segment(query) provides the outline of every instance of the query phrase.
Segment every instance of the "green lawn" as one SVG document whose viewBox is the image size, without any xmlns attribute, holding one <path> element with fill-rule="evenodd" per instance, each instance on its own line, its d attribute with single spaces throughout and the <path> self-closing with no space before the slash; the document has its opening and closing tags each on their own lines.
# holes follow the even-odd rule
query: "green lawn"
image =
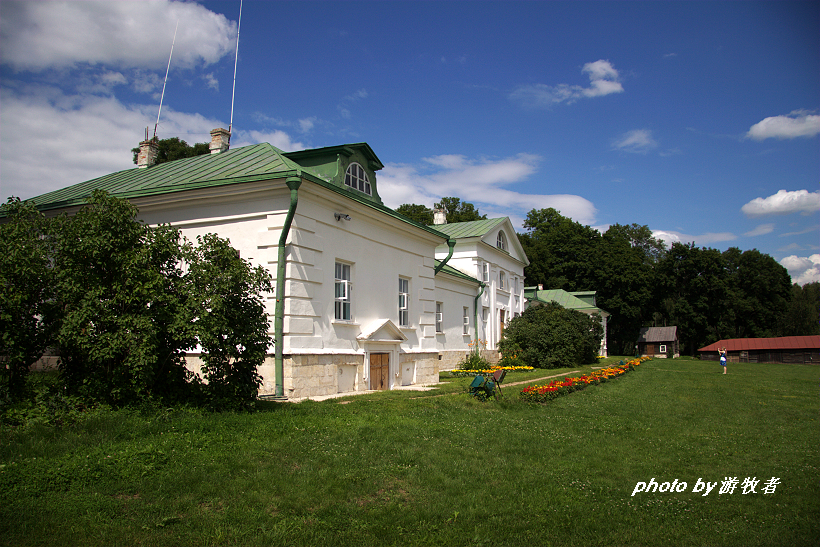
<svg viewBox="0 0 820 547">
<path fill-rule="evenodd" d="M 538 406 L 521 403 L 516 396 L 523 386 L 506 386 L 504 401 L 480 403 L 463 394 L 470 378 L 451 379 L 431 392 L 391 392 L 296 404 L 267 403 L 255 414 L 209 414 L 174 409 L 148 416 L 133 412 L 96 412 L 75 425 L 58 429 L 42 426 L 0 431 L 0 545 L 730 545 L 818 545 L 820 541 L 820 431 L 817 365 L 730 364 L 728 376 L 717 363 L 692 360 L 653 360 L 614 380 Z M 638 483 L 687 482 L 684 492 L 633 492 Z M 590 367 L 507 375 L 506 384 L 574 370 L 589 371 Z M 718 492 L 725 477 L 738 477 L 738 488 L 731 494 Z M 708 495 L 692 491 L 699 480 L 718 484 Z M 743 494 L 739 485 L 747 478 L 759 480 L 755 493 Z M 765 481 L 780 479 L 773 494 L 763 494 Z"/>
</svg>

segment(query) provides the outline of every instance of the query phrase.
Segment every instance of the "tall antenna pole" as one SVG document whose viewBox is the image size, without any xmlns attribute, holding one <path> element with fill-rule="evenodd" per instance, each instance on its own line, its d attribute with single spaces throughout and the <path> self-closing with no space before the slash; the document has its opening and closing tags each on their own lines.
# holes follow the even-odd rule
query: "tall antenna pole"
<svg viewBox="0 0 820 547">
<path fill-rule="evenodd" d="M 235 60 L 235 64 L 233 80 L 233 85 L 231 105 L 230 121 L 229 124 L 228 133 L 230 134 L 232 129 L 232 125 L 234 106 L 235 89 L 236 79 L 236 75 L 238 59 L 239 36 L 241 24 L 242 0 L 240 0 L 240 7 L 238 24 L 237 29 L 236 47 Z"/>
<path fill-rule="evenodd" d="M 165 80 L 163 86 L 157 119 L 155 125 L 154 132 L 153 136 L 156 137 L 157 129 L 160 117 L 162 104 L 164 97 L 165 87 L 166 87 L 171 60 L 175 43 L 176 34 L 177 34 L 179 19 L 176 24 L 172 45 L 169 57 L 168 65 L 166 71 Z"/>
</svg>

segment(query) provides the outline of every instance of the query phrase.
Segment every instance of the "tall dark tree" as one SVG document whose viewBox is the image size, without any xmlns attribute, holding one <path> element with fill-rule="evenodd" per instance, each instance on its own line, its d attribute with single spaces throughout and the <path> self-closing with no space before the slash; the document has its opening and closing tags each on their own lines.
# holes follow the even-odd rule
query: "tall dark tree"
<svg viewBox="0 0 820 547">
<path fill-rule="evenodd" d="M 50 228 L 44 216 L 36 210 L 32 202 L 23 202 L 16 198 L 10 198 L 0 209 L 5 217 L 5 222 L 0 223 L 0 392 L 6 391 L 13 399 L 24 395 L 25 382 L 31 365 L 40 358 L 51 341 L 57 318 L 54 297 L 52 258 L 52 236 Z"/>
<path fill-rule="evenodd" d="M 652 312 L 655 263 L 665 250 L 664 244 L 652 237 L 652 233 L 648 227 L 635 225 L 627 226 L 614 224 L 603 235 L 595 258 L 597 279 L 594 288 L 597 292 L 597 305 L 611 314 L 608 320 L 608 341 L 612 353 L 623 355 L 632 353 L 641 328 L 652 319 Z"/>
<path fill-rule="evenodd" d="M 417 204 L 401 204 L 395 211 L 423 225 L 432 225 L 434 220 L 433 215 L 433 211 L 429 208 L 423 205 Z"/>
<path fill-rule="evenodd" d="M 784 319 L 792 296 L 791 279 L 786 269 L 770 256 L 755 250 L 742 251 L 734 246 L 723 253 L 724 263 L 728 273 L 727 283 L 728 297 L 725 304 L 724 328 L 720 337 L 743 338 L 773 337 L 784 335 Z"/>
<path fill-rule="evenodd" d="M 784 316 L 783 335 L 788 336 L 820 335 L 820 282 L 812 282 L 802 286 L 795 284 L 791 287 L 792 297 Z"/>
<path fill-rule="evenodd" d="M 155 164 L 159 164 L 185 158 L 193 157 L 210 153 L 209 147 L 209 143 L 196 143 L 191 146 L 187 142 L 176 137 L 158 140 L 158 150 Z M 133 158 L 133 163 L 136 165 L 138 161 L 139 147 L 132 148 Z"/>
<path fill-rule="evenodd" d="M 538 210 L 534 209 L 528 213 L 523 226 L 529 231 L 519 235 L 519 239 L 530 261 L 530 265 L 525 268 L 526 285 L 542 284 L 546 289 L 562 289 L 570 291 L 594 290 L 597 278 L 595 271 L 598 266 L 596 259 L 601 237 L 598 231 L 561 215 L 556 209 L 550 208 Z"/>
<path fill-rule="evenodd" d="M 674 243 L 670 249 L 658 263 L 655 290 L 661 304 L 662 313 L 670 325 L 678 326 L 681 339 L 682 352 L 694 356 L 698 348 L 718 340 L 722 338 L 721 323 L 729 293 L 727 279 L 727 272 L 722 254 L 717 249 L 698 248 L 691 244 Z"/>
<path fill-rule="evenodd" d="M 443 209 L 445 212 L 447 223 L 463 222 L 487 219 L 486 215 L 481 215 L 473 203 L 463 202 L 457 197 L 445 197 L 439 202 L 434 205 L 435 209 Z"/>
</svg>

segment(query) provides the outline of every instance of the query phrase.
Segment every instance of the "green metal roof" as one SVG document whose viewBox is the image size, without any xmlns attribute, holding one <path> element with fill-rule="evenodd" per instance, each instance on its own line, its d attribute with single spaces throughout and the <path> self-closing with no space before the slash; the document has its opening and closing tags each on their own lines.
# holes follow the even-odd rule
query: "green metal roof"
<svg viewBox="0 0 820 547">
<path fill-rule="evenodd" d="M 482 284 L 479 280 L 469 275 L 446 264 L 445 264 L 440 271 L 459 278 L 473 282 L 477 285 Z M 437 268 L 442 261 L 435 259 L 435 264 Z"/>
<path fill-rule="evenodd" d="M 554 302 L 558 304 L 563 308 L 572 309 L 580 311 L 587 310 L 599 310 L 599 308 L 593 306 L 570 293 L 561 289 L 549 290 L 539 290 L 533 287 L 529 288 L 525 287 L 524 294 L 527 299 L 545 303 Z"/>
<path fill-rule="evenodd" d="M 494 228 L 505 221 L 507 217 L 500 218 L 463 222 L 434 225 L 435 229 L 455 239 L 465 238 L 482 237 Z"/>
<path fill-rule="evenodd" d="M 286 156 L 284 152 L 265 142 L 216 154 L 203 155 L 164 163 L 145 168 L 134 168 L 113 173 L 32 198 L 33 202 L 42 210 L 52 209 L 84 204 L 94 190 L 101 189 L 116 197 L 131 198 L 165 194 L 187 190 L 275 178 L 308 174 L 317 177 Z"/>
<path fill-rule="evenodd" d="M 450 237 L 433 227 L 426 226 L 410 219 L 385 206 L 377 199 L 327 180 L 311 166 L 300 165 L 293 158 L 314 157 L 324 155 L 342 148 L 362 150 L 365 157 L 377 167 L 381 165 L 378 159 L 366 143 L 287 153 L 267 143 L 261 143 L 214 154 L 208 154 L 164 163 L 145 168 L 134 168 L 113 173 L 41 195 L 31 199 L 40 210 L 52 210 L 86 204 L 94 190 L 101 189 L 116 197 L 128 199 L 179 192 L 187 190 L 298 176 L 406 223 L 413 225 L 446 240 Z"/>
</svg>

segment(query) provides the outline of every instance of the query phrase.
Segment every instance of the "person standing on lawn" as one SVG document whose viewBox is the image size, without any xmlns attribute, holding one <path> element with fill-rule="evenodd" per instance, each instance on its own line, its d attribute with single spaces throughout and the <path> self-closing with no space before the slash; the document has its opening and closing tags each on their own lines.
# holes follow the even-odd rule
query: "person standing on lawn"
<svg viewBox="0 0 820 547">
<path fill-rule="evenodd" d="M 724 347 L 723 349 L 719 349 L 720 358 L 720 362 L 724 369 L 723 374 L 727 374 L 727 363 L 726 348 Z"/>
</svg>

